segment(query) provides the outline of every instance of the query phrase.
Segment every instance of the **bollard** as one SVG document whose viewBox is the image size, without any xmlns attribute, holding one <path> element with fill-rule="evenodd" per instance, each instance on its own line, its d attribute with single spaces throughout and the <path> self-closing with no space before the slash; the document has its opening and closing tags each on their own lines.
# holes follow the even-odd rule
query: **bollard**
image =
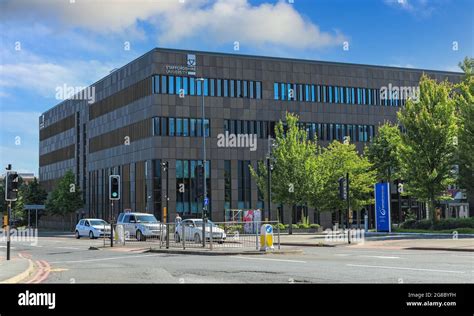
<svg viewBox="0 0 474 316">
<path fill-rule="evenodd" d="M 210 224 L 210 249 L 212 252 L 213 247 L 212 249 L 213 245 L 213 235 L 212 224 Z"/>
<path fill-rule="evenodd" d="M 186 241 L 185 234 L 185 228 L 183 224 L 181 224 L 182 228 L 182 237 L 183 251 L 185 248 L 185 239 Z"/>
<path fill-rule="evenodd" d="M 277 225 L 277 230 L 278 246 L 279 251 L 280 249 L 280 227 L 278 222 Z"/>
</svg>

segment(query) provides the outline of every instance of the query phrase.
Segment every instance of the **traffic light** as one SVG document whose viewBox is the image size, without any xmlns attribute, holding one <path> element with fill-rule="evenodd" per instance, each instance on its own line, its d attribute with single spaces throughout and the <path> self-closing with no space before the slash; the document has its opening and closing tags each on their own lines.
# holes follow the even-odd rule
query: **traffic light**
<svg viewBox="0 0 474 316">
<path fill-rule="evenodd" d="M 202 197 L 204 194 L 204 168 L 202 165 L 198 165 L 195 167 L 196 181 L 196 196 L 198 197 Z"/>
<path fill-rule="evenodd" d="M 339 185 L 339 196 L 341 200 L 347 200 L 347 192 L 346 179 L 345 177 L 341 177 L 338 179 Z"/>
<path fill-rule="evenodd" d="M 120 175 L 110 175 L 109 178 L 109 199 L 112 200 L 120 200 Z"/>
<path fill-rule="evenodd" d="M 17 172 L 13 171 L 8 171 L 6 177 L 5 200 L 8 201 L 15 201 L 17 200 L 18 188 L 18 176 Z"/>
</svg>

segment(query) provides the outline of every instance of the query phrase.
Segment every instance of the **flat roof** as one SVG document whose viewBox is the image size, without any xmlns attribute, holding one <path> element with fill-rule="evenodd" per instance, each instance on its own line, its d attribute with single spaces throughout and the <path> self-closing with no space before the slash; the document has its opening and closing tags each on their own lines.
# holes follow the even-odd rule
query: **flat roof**
<svg viewBox="0 0 474 316">
<path fill-rule="evenodd" d="M 297 59 L 285 57 L 280 57 L 261 55 L 239 54 L 230 53 L 216 52 L 193 50 L 176 49 L 168 48 L 162 48 L 156 47 L 152 51 L 174 52 L 185 53 L 199 53 L 203 54 L 227 57 L 251 58 L 256 59 L 263 59 L 275 61 L 295 62 L 323 64 L 337 66 L 356 66 L 361 67 L 384 68 L 394 70 L 416 71 L 423 72 L 423 71 L 428 72 L 442 73 L 458 75 L 463 75 L 463 72 L 458 72 L 438 70 L 414 68 L 400 67 L 379 65 L 338 62 L 325 61 L 306 59 Z M 138 59 L 151 52 L 148 52 L 136 59 Z"/>
<path fill-rule="evenodd" d="M 364 64 L 337 62 L 324 61 L 305 59 L 296 59 L 284 57 L 264 56 L 245 54 L 238 54 L 218 52 L 179 49 L 155 47 L 124 65 L 119 68 L 115 68 L 110 71 L 109 74 L 89 85 L 89 87 L 97 84 L 113 74 L 113 73 L 122 69 L 153 52 L 181 53 L 186 54 L 190 53 L 197 54 L 204 54 L 213 56 L 245 58 L 254 59 L 261 59 L 273 61 L 310 63 L 337 66 L 366 67 L 373 68 L 379 68 L 391 70 L 405 71 L 426 72 L 444 74 L 457 75 L 459 76 L 465 74 L 462 72 L 457 72 L 437 70 L 410 68 L 387 66 Z M 40 117 L 58 106 L 71 99 L 68 99 L 54 105 L 40 115 Z"/>
</svg>

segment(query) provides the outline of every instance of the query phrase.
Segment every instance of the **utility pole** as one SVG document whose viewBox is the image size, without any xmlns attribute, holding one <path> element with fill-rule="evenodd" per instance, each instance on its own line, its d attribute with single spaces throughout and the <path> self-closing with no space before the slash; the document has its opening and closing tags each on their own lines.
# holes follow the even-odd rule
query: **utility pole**
<svg viewBox="0 0 474 316">
<path fill-rule="evenodd" d="M 12 201 L 17 201 L 18 185 L 18 175 L 16 171 L 11 171 L 11 163 L 6 167 L 7 173 L 5 179 L 5 201 L 8 201 L 8 206 L 6 223 L 7 237 L 7 254 L 6 259 L 10 261 L 11 237 L 11 213 Z"/>
<path fill-rule="evenodd" d="M 169 163 L 168 161 L 164 161 L 163 163 L 162 161 L 162 170 L 166 172 L 166 205 L 164 209 L 163 216 L 163 222 L 165 223 L 166 233 L 166 249 L 169 249 L 169 220 L 169 213 L 168 215 L 169 209 Z"/>
<path fill-rule="evenodd" d="M 267 221 L 271 220 L 271 176 L 273 167 L 272 162 L 272 151 L 274 144 L 274 140 L 270 137 L 269 136 L 268 141 L 267 162 L 267 199 L 268 199 L 267 203 L 266 212 L 265 221 Z"/>
</svg>

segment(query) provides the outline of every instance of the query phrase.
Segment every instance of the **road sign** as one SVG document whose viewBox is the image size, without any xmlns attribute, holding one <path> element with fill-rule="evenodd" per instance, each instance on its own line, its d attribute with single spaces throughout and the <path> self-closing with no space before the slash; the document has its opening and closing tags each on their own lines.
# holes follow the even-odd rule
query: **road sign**
<svg viewBox="0 0 474 316">
<path fill-rule="evenodd" d="M 204 200 L 204 205 L 208 205 L 209 204 L 209 200 L 207 196 Z"/>
<path fill-rule="evenodd" d="M 391 232 L 390 209 L 390 183 L 376 183 L 375 186 L 375 208 L 376 232 Z"/>
</svg>

